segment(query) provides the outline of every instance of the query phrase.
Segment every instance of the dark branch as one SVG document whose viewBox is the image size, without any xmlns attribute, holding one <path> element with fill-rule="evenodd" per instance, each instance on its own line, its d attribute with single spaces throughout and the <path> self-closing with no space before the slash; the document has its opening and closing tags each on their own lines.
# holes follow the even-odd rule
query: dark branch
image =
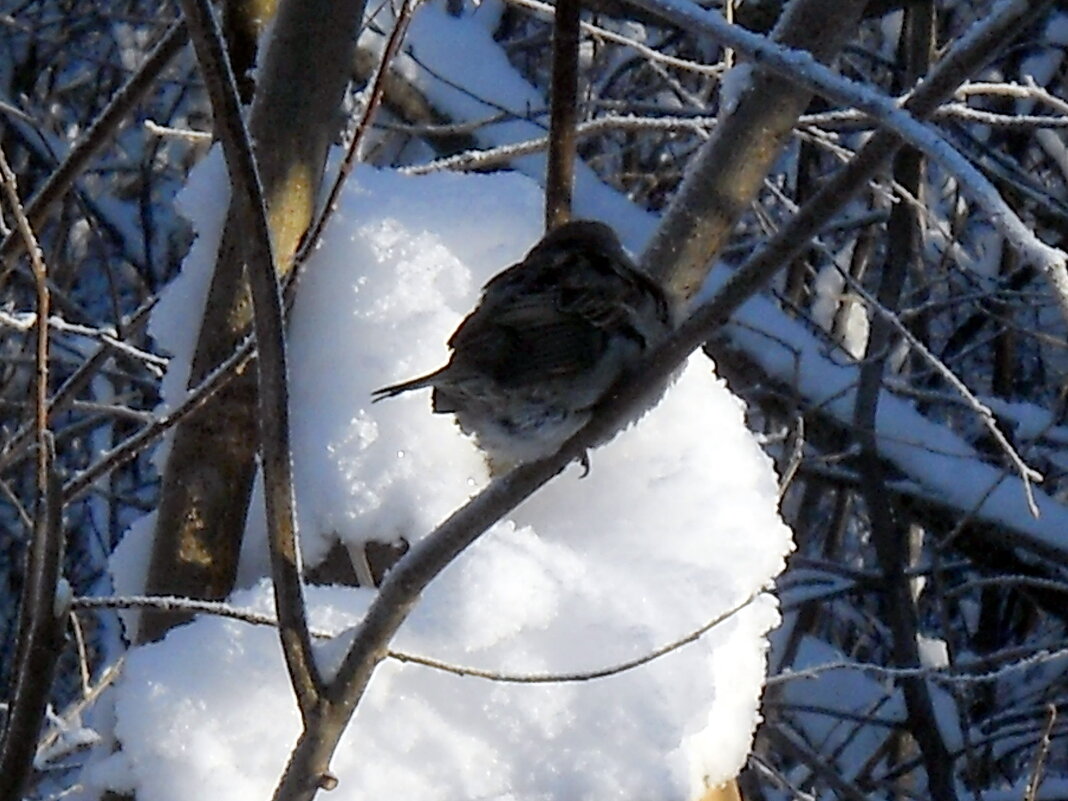
<svg viewBox="0 0 1068 801">
<path fill-rule="evenodd" d="M 557 0 L 554 18 L 551 93 L 551 110 L 546 187 L 545 227 L 547 232 L 568 221 L 571 215 L 576 139 L 578 75 L 578 56 L 581 0 Z"/>
<path fill-rule="evenodd" d="M 259 353 L 257 363 L 259 382 L 258 399 L 261 431 L 260 444 L 262 456 L 273 582 L 283 650 L 302 714 L 306 722 L 321 697 L 323 682 L 315 663 L 305 613 L 297 545 L 289 436 L 287 378 L 282 305 L 263 190 L 247 129 L 242 116 L 238 92 L 226 55 L 223 37 L 209 0 L 183 0 L 182 6 L 213 107 L 235 199 L 251 233 L 245 245 L 247 273 L 252 292 L 254 323 Z"/>
</svg>

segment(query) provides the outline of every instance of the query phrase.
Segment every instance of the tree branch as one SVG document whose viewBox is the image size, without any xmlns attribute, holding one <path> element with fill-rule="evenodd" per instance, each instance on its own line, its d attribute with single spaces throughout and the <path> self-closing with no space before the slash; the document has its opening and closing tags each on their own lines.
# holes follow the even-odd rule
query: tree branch
<svg viewBox="0 0 1068 801">
<path fill-rule="evenodd" d="M 988 213 L 990 221 L 1027 262 L 1038 266 L 1044 273 L 1064 319 L 1068 322 L 1068 254 L 1043 242 L 1019 218 L 986 177 L 932 129 L 914 118 L 915 109 L 900 106 L 891 98 L 872 92 L 870 88 L 838 75 L 813 59 L 807 51 L 787 50 L 759 36 L 729 25 L 718 15 L 684 0 L 627 0 L 685 29 L 700 31 L 733 48 L 786 81 L 809 88 L 840 104 L 856 106 L 955 176 L 967 195 Z M 683 300 L 690 297 L 700 284 L 707 263 L 728 231 L 701 223 L 711 213 L 732 221 L 731 197 L 707 195 L 699 191 L 699 176 L 706 179 L 723 171 L 740 169 L 736 164 L 710 158 L 712 141 L 701 155 L 699 165 L 687 177 L 646 255 L 647 269 L 668 277 L 672 287 Z M 1027 17 L 1047 4 L 1025 0 L 1002 0 L 989 17 Z M 822 34 L 826 27 L 826 16 L 822 23 L 812 22 Z M 970 34 L 983 30 L 981 23 Z"/>
<path fill-rule="evenodd" d="M 54 468 L 54 444 L 50 431 L 43 436 L 44 468 L 47 473 L 47 489 L 38 499 L 32 541 L 26 559 L 25 579 L 19 610 L 19 630 L 12 685 L 12 693 L 0 748 L 0 775 L 5 779 L 0 785 L 0 801 L 18 801 L 23 797 L 21 791 L 30 774 L 58 660 L 64 646 L 64 623 L 68 613 L 69 589 L 62 577 L 63 541 L 61 489 L 57 472 Z"/>
<path fill-rule="evenodd" d="M 570 220 L 573 186 L 576 137 L 578 76 L 578 58 L 581 0 L 557 0 L 554 19 L 552 46 L 551 109 L 545 199 L 545 230 L 549 231 Z"/>
<path fill-rule="evenodd" d="M 919 666 L 918 627 L 907 570 L 910 566 L 909 526 L 898 517 L 890 503 L 876 436 L 876 418 L 882 385 L 895 329 L 890 319 L 883 315 L 873 316 L 854 406 L 855 436 L 861 447 L 859 462 L 862 489 L 884 585 L 884 607 L 893 639 L 893 656 L 897 667 L 909 668 Z M 908 678 L 901 682 L 908 714 L 907 725 L 924 758 L 930 791 L 935 801 L 956 801 L 951 758 L 940 733 L 929 689 L 923 678 Z M 888 247 L 877 296 L 878 305 L 892 311 L 898 308 L 910 266 L 919 260 L 922 232 L 916 206 L 899 202 L 892 207 L 887 230 Z M 934 11 L 931 0 L 921 0 L 906 7 L 902 36 L 905 61 L 904 84 L 911 86 L 928 71 L 934 33 Z M 905 149 L 897 154 L 893 171 L 894 181 L 913 197 L 919 197 L 923 174 L 923 159 L 914 149 Z"/>
<path fill-rule="evenodd" d="M 761 70 L 755 73 L 747 90 L 689 165 L 684 179 L 643 256 L 642 263 L 648 272 L 661 280 L 679 305 L 689 300 L 703 283 L 714 255 L 722 249 L 738 219 L 763 186 L 766 175 L 789 138 L 798 119 L 813 95 L 809 87 L 801 87 L 793 77 Z M 704 13 L 696 4 L 653 0 L 631 0 L 635 4 L 687 30 L 703 33 L 726 45 L 735 46 L 736 33 L 749 37 L 738 41 L 750 46 L 737 48 L 752 57 L 753 52 L 791 53 L 808 65 L 833 57 L 854 31 L 865 6 L 863 0 L 795 0 L 788 4 L 770 40 L 728 24 L 717 12 Z"/>
<path fill-rule="evenodd" d="M 238 92 L 226 55 L 222 34 L 209 0 L 182 0 L 182 7 L 211 100 L 233 190 L 240 212 L 252 234 L 244 246 L 248 276 L 252 291 L 254 322 L 258 352 L 258 404 L 261 430 L 260 444 L 263 466 L 272 572 L 281 643 L 302 716 L 307 721 L 319 700 L 324 682 L 315 663 L 305 613 L 297 545 L 289 435 L 287 377 L 282 305 L 263 191 L 249 135 L 242 116 Z"/>
<path fill-rule="evenodd" d="M 33 226 L 40 226 L 52 205 L 67 192 L 80 172 L 99 149 L 109 143 L 113 134 L 126 115 L 153 85 L 163 70 L 186 43 L 187 37 L 184 23 L 180 20 L 173 23 L 136 72 L 119 90 L 92 124 L 78 140 L 60 165 L 26 204 L 26 215 Z M 5 236 L 0 246 L 0 259 L 12 264 L 17 250 L 24 243 L 16 230 Z M 10 271 L 9 267 L 0 272 L 0 283 L 4 280 Z"/>
<path fill-rule="evenodd" d="M 62 651 L 68 598 L 61 592 L 63 543 L 61 490 L 54 466 L 55 454 L 54 440 L 48 425 L 49 290 L 47 269 L 33 229 L 18 195 L 16 177 L 0 149 L 0 181 L 7 204 L 16 221 L 14 233 L 20 237 L 29 256 L 37 290 L 34 407 L 34 427 L 37 443 L 37 503 L 31 543 L 27 553 L 24 584 L 19 610 L 19 626 L 12 695 L 0 749 L 0 776 L 6 777 L 0 793 L 2 801 L 21 797 L 21 790 L 31 771 L 38 738 L 58 659 Z"/>
</svg>

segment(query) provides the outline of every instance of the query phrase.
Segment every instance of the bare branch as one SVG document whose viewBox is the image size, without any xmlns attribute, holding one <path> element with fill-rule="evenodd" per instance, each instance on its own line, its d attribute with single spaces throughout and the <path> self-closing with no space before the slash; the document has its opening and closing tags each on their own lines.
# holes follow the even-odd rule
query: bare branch
<svg viewBox="0 0 1068 801">
<path fill-rule="evenodd" d="M 7 204 L 16 221 L 16 231 L 28 252 L 35 283 L 37 307 L 32 324 L 36 333 L 34 404 L 34 428 L 37 441 L 37 487 L 40 498 L 44 498 L 47 494 L 50 468 L 50 458 L 47 451 L 48 427 L 48 379 L 50 294 L 48 284 L 48 272 L 43 259 L 43 254 L 18 194 L 16 179 L 4 153 L 0 148 L 0 181 Z"/>
<path fill-rule="evenodd" d="M 1057 719 L 1057 706 L 1052 702 L 1047 705 L 1047 721 L 1040 740 L 1032 772 L 1027 785 L 1024 801 L 1036 801 L 1039 789 L 1042 782 L 1044 769 L 1050 746 L 1052 730 Z"/>
<path fill-rule="evenodd" d="M 116 94 L 97 118 L 71 149 L 63 163 L 51 174 L 46 182 L 34 195 L 26 205 L 26 215 L 34 225 L 40 225 L 51 206 L 67 192 L 78 174 L 98 150 L 109 142 L 125 116 L 154 84 L 160 74 L 187 41 L 184 22 L 178 21 L 173 23 L 139 69 Z M 12 232 L 0 244 L 0 257 L 10 260 L 22 240 Z M 1 282 L 8 273 L 7 268 L 0 275 Z"/>
<path fill-rule="evenodd" d="M 63 644 L 63 622 L 67 616 L 66 599 L 61 594 L 63 541 L 61 491 L 54 467 L 55 451 L 53 438 L 48 426 L 48 377 L 49 331 L 47 323 L 49 308 L 48 272 L 37 240 L 18 194 L 15 175 L 0 148 L 0 181 L 7 204 L 16 221 L 15 233 L 20 237 L 29 256 L 37 290 L 34 413 L 34 427 L 37 444 L 36 476 L 38 497 L 31 544 L 27 554 L 25 578 L 19 612 L 19 629 L 12 698 L 0 748 L 0 775 L 6 778 L 6 790 L 0 789 L 0 799 L 17 799 L 31 770 L 33 757 L 56 666 Z"/>
<path fill-rule="evenodd" d="M 260 436 L 273 581 L 283 649 L 301 712 L 307 722 L 321 695 L 324 683 L 314 660 L 305 614 L 297 541 L 289 439 L 287 374 L 282 305 L 263 190 L 222 36 L 210 0 L 183 0 L 182 7 L 211 99 L 235 197 L 252 234 L 245 244 L 248 280 L 252 289 L 254 321 L 258 350 Z"/>
<path fill-rule="evenodd" d="M 470 676 L 497 682 L 527 684 L 552 684 L 589 681 L 617 675 L 648 664 L 698 640 L 714 628 L 732 617 L 751 603 L 762 593 L 758 592 L 684 636 L 633 659 L 622 663 L 593 670 L 569 673 L 535 674 L 510 674 L 454 665 L 424 657 L 393 651 L 387 653 L 388 658 L 402 662 L 417 664 L 461 676 Z"/>
<path fill-rule="evenodd" d="M 758 592 L 681 637 L 631 660 L 618 664 L 581 672 L 540 674 L 511 674 L 454 664 L 410 653 L 388 650 L 386 658 L 405 663 L 415 664 L 459 676 L 474 677 L 501 683 L 536 684 L 551 684 L 588 681 L 617 675 L 653 662 L 700 639 L 706 634 L 751 604 L 762 593 Z M 277 618 L 271 615 L 251 611 L 220 602 L 202 601 L 174 596 L 111 596 L 107 597 L 83 597 L 72 599 L 71 608 L 76 610 L 153 608 L 165 610 L 202 613 L 236 620 L 253 625 L 278 626 Z M 319 639 L 328 639 L 338 636 L 339 632 L 312 629 L 312 636 Z"/>
<path fill-rule="evenodd" d="M 63 539 L 61 493 L 58 476 L 53 467 L 54 447 L 51 434 L 45 431 L 43 445 L 47 490 L 38 500 L 32 541 L 27 555 L 24 586 L 19 609 L 19 627 L 12 693 L 0 748 L 0 774 L 5 780 L 0 786 L 0 801 L 19 801 L 22 797 L 22 789 L 30 774 L 57 663 L 64 645 L 64 623 L 68 612 L 69 588 L 62 576 Z"/>
<path fill-rule="evenodd" d="M 576 138 L 578 77 L 579 28 L 581 5 L 580 0 L 557 0 L 554 19 L 552 47 L 551 109 L 545 197 L 545 229 L 548 231 L 570 220 L 573 185 Z"/>
</svg>

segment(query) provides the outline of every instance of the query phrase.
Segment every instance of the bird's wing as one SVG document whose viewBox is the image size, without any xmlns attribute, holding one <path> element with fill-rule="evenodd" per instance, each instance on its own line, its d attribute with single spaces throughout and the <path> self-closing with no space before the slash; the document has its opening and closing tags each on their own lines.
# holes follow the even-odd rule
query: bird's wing
<svg viewBox="0 0 1068 801">
<path fill-rule="evenodd" d="M 454 353 L 453 364 L 454 371 L 471 371 L 491 376 L 505 386 L 517 387 L 548 378 L 580 373 L 594 363 L 604 345 L 604 334 L 579 316 L 562 310 L 553 298 L 540 294 L 515 296 L 494 309 L 482 305 L 463 322 L 449 341 Z"/>
</svg>

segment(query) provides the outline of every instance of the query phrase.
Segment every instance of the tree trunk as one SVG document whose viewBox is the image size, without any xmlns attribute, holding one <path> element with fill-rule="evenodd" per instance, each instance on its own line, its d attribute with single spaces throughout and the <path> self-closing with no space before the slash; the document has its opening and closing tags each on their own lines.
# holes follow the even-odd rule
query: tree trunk
<svg viewBox="0 0 1068 801">
<path fill-rule="evenodd" d="M 250 126 L 267 201 L 274 245 L 280 272 L 290 271 L 298 244 L 313 215 L 328 148 L 339 123 L 338 110 L 354 59 L 355 35 L 365 4 L 360 2 L 338 4 L 323 0 L 287 0 L 280 4 L 253 102 Z M 247 370 L 177 429 L 164 473 L 161 500 L 145 588 L 146 594 L 176 595 L 205 599 L 224 598 L 232 589 L 255 469 L 257 432 L 255 371 Z M 231 209 L 223 236 L 191 370 L 190 385 L 196 384 L 234 350 L 251 328 L 250 300 L 239 247 L 244 235 Z M 175 613 L 145 611 L 135 640 L 153 641 L 187 617 Z"/>
</svg>

